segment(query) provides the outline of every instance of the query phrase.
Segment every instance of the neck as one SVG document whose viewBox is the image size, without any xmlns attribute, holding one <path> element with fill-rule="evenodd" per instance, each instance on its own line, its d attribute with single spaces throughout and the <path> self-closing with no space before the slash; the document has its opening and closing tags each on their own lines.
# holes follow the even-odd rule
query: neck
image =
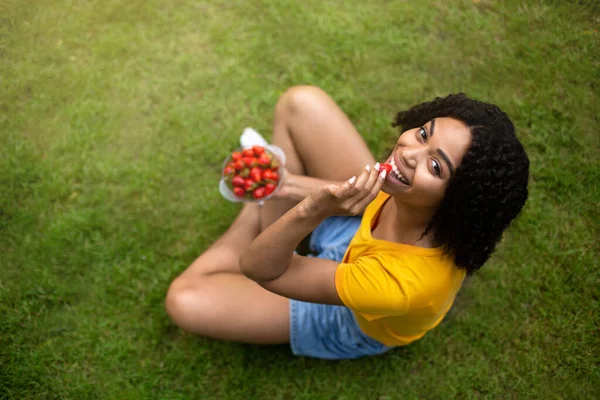
<svg viewBox="0 0 600 400">
<path fill-rule="evenodd" d="M 390 204 L 390 220 L 394 221 L 397 238 L 399 242 L 418 246 L 429 247 L 433 246 L 431 241 L 432 237 L 432 232 L 428 232 L 425 236 L 421 237 L 435 212 L 435 208 L 430 208 L 416 207 L 397 200 L 392 197 Z"/>
</svg>

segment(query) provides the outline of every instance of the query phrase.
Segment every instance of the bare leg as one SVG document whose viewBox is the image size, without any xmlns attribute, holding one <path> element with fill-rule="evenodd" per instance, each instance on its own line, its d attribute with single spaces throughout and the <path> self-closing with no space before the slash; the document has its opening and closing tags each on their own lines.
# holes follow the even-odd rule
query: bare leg
<svg viewBox="0 0 600 400">
<path fill-rule="evenodd" d="M 375 161 L 366 144 L 351 122 L 333 100 L 319 88 L 307 86 L 299 86 L 289 89 L 280 99 L 275 110 L 273 132 L 273 143 L 283 149 L 286 156 L 286 169 L 294 174 L 305 175 L 331 181 L 343 181 L 354 175 L 358 175 L 367 163 L 372 165 Z M 296 204 L 294 200 L 274 200 L 266 202 L 261 214 L 261 228 L 264 229 Z"/>
<path fill-rule="evenodd" d="M 238 260 L 261 230 L 295 205 L 294 201 L 279 200 L 267 202 L 263 207 L 247 203 L 229 229 L 206 251 L 195 260 L 170 286 L 166 300 L 166 308 L 169 315 L 177 325 L 187 331 L 214 338 L 261 344 L 289 343 L 289 300 L 266 290 L 240 273 Z M 312 87 L 296 87 L 289 90 L 280 98 L 275 111 L 273 142 L 284 150 L 287 158 L 286 168 L 293 174 L 314 176 L 321 179 L 341 181 L 358 174 L 366 163 L 375 162 L 365 143 L 348 119 L 332 100 L 322 90 Z"/>
<path fill-rule="evenodd" d="M 266 290 L 240 273 L 238 260 L 259 232 L 259 207 L 255 204 L 247 204 L 228 230 L 205 252 L 201 255 L 171 284 L 166 301 L 166 309 L 173 321 L 186 331 L 215 338 L 261 344 L 289 343 L 289 300 Z"/>
</svg>

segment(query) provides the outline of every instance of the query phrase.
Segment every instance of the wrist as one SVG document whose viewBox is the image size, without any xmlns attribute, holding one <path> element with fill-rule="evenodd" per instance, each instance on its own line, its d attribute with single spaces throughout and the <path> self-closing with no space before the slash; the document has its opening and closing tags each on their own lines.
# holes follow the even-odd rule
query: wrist
<svg viewBox="0 0 600 400">
<path fill-rule="evenodd" d="M 310 194 L 328 184 L 340 184 L 340 183 L 321 179 L 303 175 L 297 175 L 286 172 L 286 180 L 284 186 L 285 191 L 289 197 L 300 202 L 301 201 L 310 196 Z"/>
<path fill-rule="evenodd" d="M 313 222 L 316 226 L 325 219 L 333 215 L 328 213 L 326 209 L 319 207 L 319 202 L 312 196 L 307 196 L 296 206 L 298 215 L 298 217 L 304 220 Z"/>
</svg>

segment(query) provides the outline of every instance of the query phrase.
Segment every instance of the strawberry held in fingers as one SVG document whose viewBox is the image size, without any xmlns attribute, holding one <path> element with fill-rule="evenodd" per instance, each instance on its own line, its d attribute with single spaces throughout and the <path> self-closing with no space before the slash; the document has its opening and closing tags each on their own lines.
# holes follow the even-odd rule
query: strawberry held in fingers
<svg viewBox="0 0 600 400">
<path fill-rule="evenodd" d="M 382 165 L 381 163 L 379 170 L 380 172 L 384 170 L 386 171 L 386 175 L 387 174 L 392 170 L 392 165 L 387 163 L 383 163 Z"/>
</svg>

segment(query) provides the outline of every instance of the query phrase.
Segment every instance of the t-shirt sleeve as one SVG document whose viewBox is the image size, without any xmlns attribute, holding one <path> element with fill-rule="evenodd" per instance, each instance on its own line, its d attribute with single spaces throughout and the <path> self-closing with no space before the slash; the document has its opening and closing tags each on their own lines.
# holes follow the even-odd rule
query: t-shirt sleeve
<svg viewBox="0 0 600 400">
<path fill-rule="evenodd" d="M 404 315 L 408 309 L 411 286 L 410 282 L 404 280 L 400 269 L 388 265 L 384 266 L 377 257 L 360 257 L 353 263 L 342 263 L 338 265 L 335 275 L 335 284 L 338 294 L 345 305 L 353 310 L 373 315 L 371 319 L 377 319 L 377 316 L 397 316 Z"/>
</svg>

